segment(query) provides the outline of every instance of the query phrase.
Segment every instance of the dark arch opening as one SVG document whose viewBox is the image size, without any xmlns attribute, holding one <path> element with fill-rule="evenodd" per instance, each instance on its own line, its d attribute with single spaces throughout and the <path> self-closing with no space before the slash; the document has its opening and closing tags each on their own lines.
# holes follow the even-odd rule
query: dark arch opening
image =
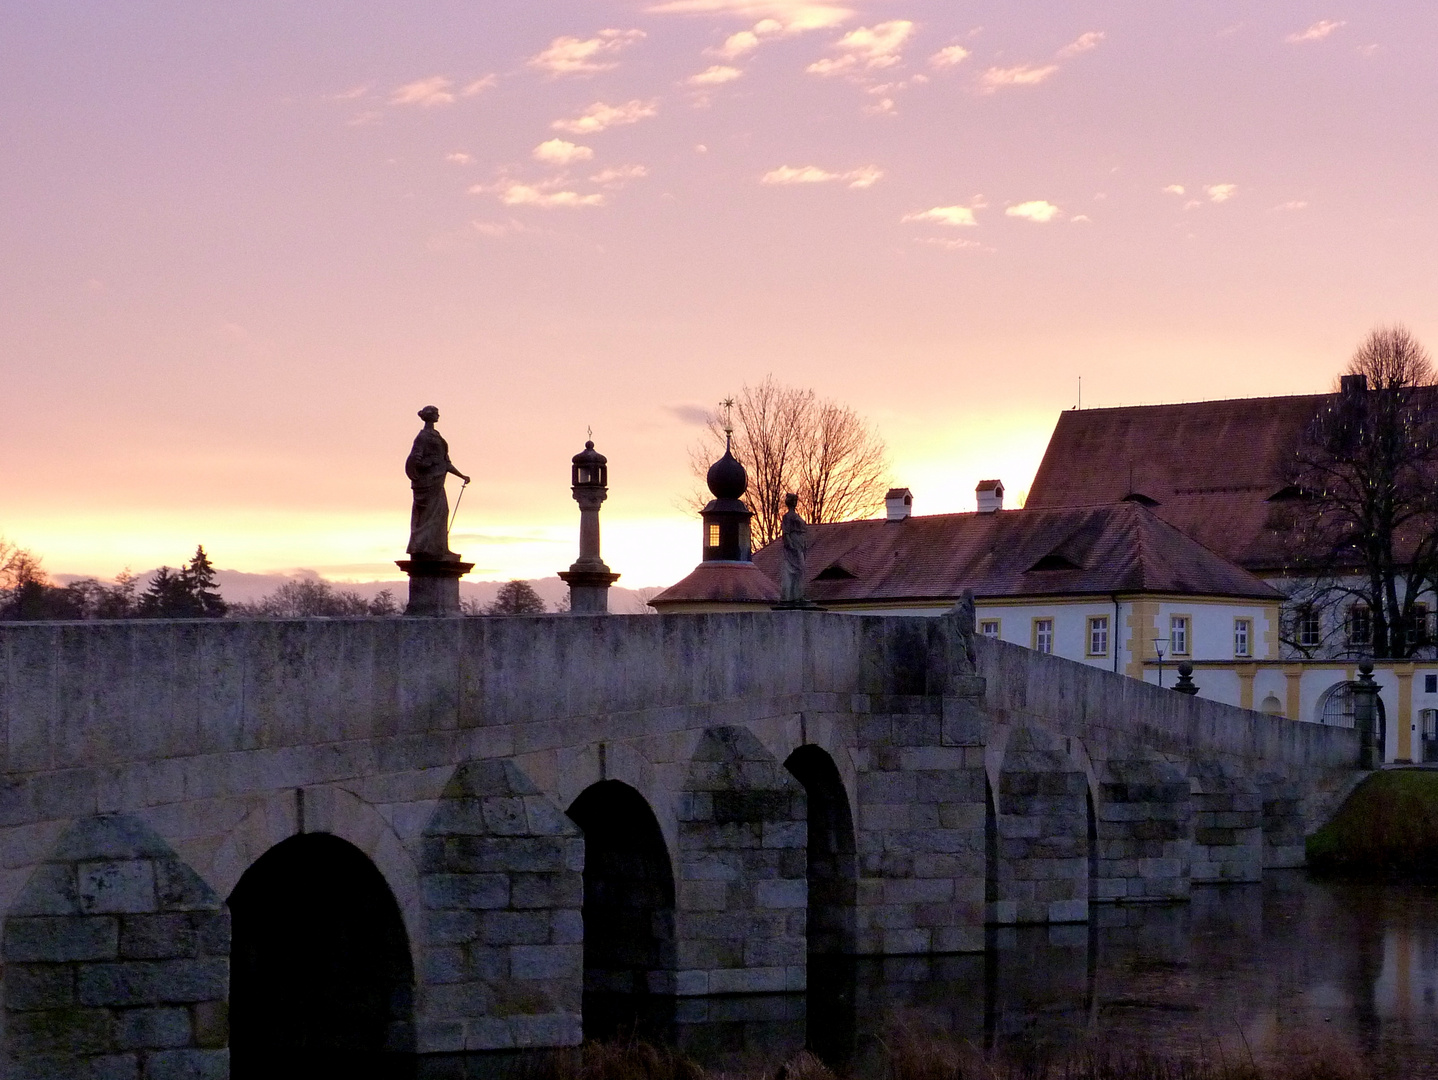
<svg viewBox="0 0 1438 1080">
<path fill-rule="evenodd" d="M 271 848 L 244 873 L 228 901 L 232 916 L 230 1020 L 232 1068 L 236 1080 L 271 1075 L 303 1061 L 333 1075 L 338 1067 L 358 1076 L 402 1075 L 413 1049 L 413 966 L 401 912 L 385 879 L 365 854 L 346 841 L 326 833 L 296 835 Z"/>
<path fill-rule="evenodd" d="M 855 951 L 855 911 L 857 872 L 855 835 L 850 804 L 838 769 L 830 755 L 817 745 L 807 744 L 796 749 L 785 762 L 786 769 L 803 785 L 807 798 L 808 952 L 812 955 L 849 955 Z"/>
<path fill-rule="evenodd" d="M 668 852 L 655 815 L 641 794 L 621 781 L 605 780 L 587 787 L 569 808 L 568 815 L 585 834 L 583 923 L 584 933 L 584 1025 L 586 1038 L 606 1037 L 620 1028 L 663 1022 L 642 999 L 673 994 L 675 962 L 675 885 Z"/>
</svg>

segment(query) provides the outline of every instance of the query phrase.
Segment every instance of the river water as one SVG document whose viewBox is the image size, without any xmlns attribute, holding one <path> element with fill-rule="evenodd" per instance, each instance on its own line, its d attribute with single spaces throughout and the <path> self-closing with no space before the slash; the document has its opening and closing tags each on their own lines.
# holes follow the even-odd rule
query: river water
<svg viewBox="0 0 1438 1080">
<path fill-rule="evenodd" d="M 647 1035 L 671 1043 L 710 1068 L 747 1071 L 764 1063 L 772 1067 L 806 1045 L 831 1064 L 860 1075 L 879 1073 L 878 1044 L 899 1026 L 968 1041 L 1018 1056 L 1058 1053 L 1083 1045 L 1133 1046 L 1157 1053 L 1246 1061 L 1297 1049 L 1360 1059 L 1377 1077 L 1438 1078 L 1438 886 L 1406 884 L 1358 884 L 1315 880 L 1303 871 L 1269 872 L 1263 884 L 1195 887 L 1190 904 L 1099 907 L 1091 924 L 996 930 L 985 955 L 878 959 L 812 964 L 809 995 L 681 1000 L 640 1023 Z M 588 1033 L 603 1036 L 623 1021 L 625 1005 L 611 1000 L 586 1003 Z"/>
</svg>

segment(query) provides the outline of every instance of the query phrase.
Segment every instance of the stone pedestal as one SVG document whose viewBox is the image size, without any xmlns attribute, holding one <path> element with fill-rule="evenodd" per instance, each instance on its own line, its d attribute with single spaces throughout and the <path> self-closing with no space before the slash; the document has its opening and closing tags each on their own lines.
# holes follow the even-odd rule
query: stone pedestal
<svg viewBox="0 0 1438 1080">
<path fill-rule="evenodd" d="M 461 577 L 473 569 L 475 563 L 455 561 L 418 560 L 397 560 L 396 565 L 409 576 L 409 599 L 405 612 L 405 616 L 456 616 L 461 614 L 458 584 Z"/>
<path fill-rule="evenodd" d="M 621 575 L 610 571 L 601 561 L 602 570 L 580 569 L 578 562 L 568 570 L 560 572 L 558 576 L 570 586 L 571 613 L 608 613 L 607 601 L 609 588 Z"/>
</svg>

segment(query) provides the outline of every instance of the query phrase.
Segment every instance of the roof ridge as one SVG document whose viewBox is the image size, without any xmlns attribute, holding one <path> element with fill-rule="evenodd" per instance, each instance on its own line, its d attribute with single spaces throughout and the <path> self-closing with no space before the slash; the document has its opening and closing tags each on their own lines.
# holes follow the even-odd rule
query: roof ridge
<svg viewBox="0 0 1438 1080">
<path fill-rule="evenodd" d="M 1269 403 L 1279 401 L 1294 401 L 1332 397 L 1337 395 L 1337 391 L 1322 391 L 1308 394 L 1293 394 L 1258 396 L 1242 396 L 1226 398 L 1193 400 L 1174 402 L 1157 402 L 1099 406 L 1080 409 L 1065 409 L 1060 414 L 1061 419 L 1077 414 L 1175 408 L 1242 403 Z"/>
</svg>

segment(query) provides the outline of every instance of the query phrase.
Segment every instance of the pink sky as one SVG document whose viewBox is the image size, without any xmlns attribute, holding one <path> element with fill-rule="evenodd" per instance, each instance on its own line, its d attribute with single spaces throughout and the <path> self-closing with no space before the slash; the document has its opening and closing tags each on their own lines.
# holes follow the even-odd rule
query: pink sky
<svg viewBox="0 0 1438 1080">
<path fill-rule="evenodd" d="M 566 471 L 589 426 L 612 464 L 605 555 L 631 587 L 670 583 L 698 561 L 699 528 L 684 503 L 693 412 L 768 374 L 852 404 L 879 427 L 920 514 L 970 508 L 977 480 L 998 475 L 1013 494 L 1027 488 L 1057 413 L 1074 404 L 1080 374 L 1086 406 L 1325 390 L 1359 337 L 1375 322 L 1400 319 L 1438 348 L 1434 285 L 1438 9 L 1420 3 L 972 4 L 941 0 L 675 0 L 671 2 L 106 4 L 10 5 L 0 22 L 0 341 L 0 534 L 42 553 L 50 571 L 101 574 L 180 561 L 202 541 L 220 566 L 256 572 L 308 567 L 337 578 L 393 577 L 407 537 L 408 491 L 401 467 L 424 403 L 438 404 L 456 464 L 476 477 L 458 517 L 456 543 L 486 577 L 545 576 L 573 561 L 577 520 Z"/>
</svg>

